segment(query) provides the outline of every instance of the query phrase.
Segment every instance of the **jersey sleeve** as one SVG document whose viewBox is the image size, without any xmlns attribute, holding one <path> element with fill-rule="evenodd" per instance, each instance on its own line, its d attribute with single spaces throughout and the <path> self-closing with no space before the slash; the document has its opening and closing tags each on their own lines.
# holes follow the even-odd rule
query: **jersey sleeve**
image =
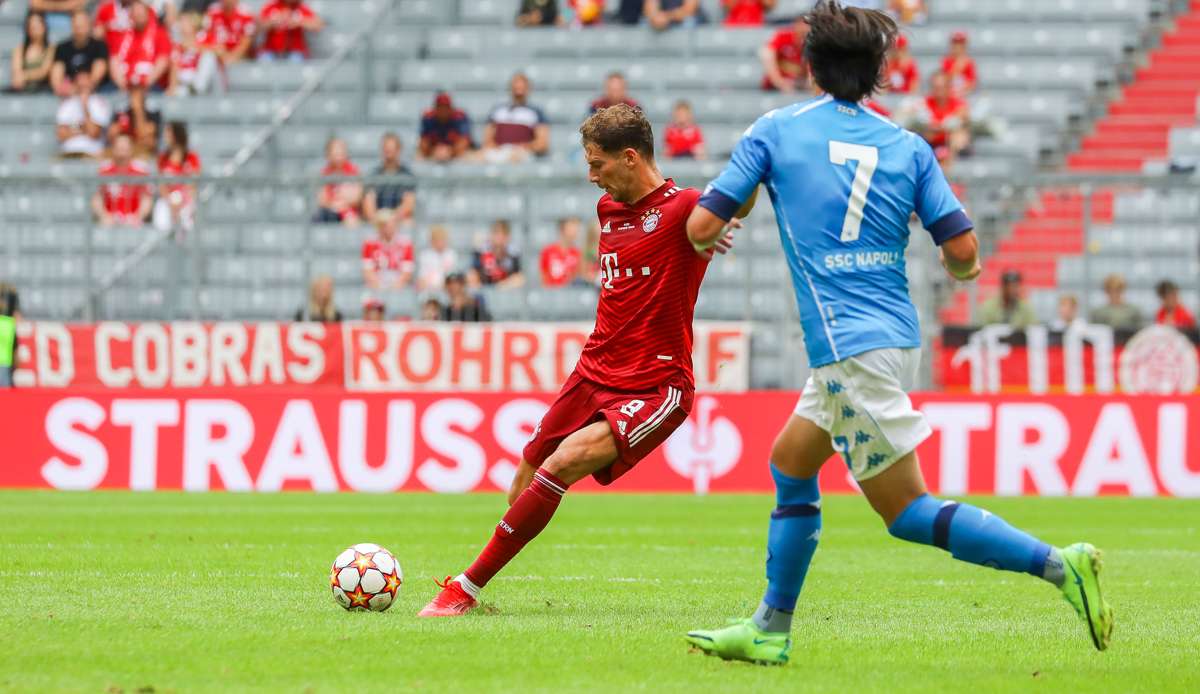
<svg viewBox="0 0 1200 694">
<path fill-rule="evenodd" d="M 973 223 L 966 214 L 961 203 L 954 194 L 928 143 L 914 136 L 917 141 L 916 163 L 917 171 L 917 182 L 915 206 L 916 213 L 937 244 L 940 245 L 951 238 L 974 228 Z"/>
<path fill-rule="evenodd" d="M 770 114 L 762 117 L 746 131 L 735 147 L 729 163 L 723 171 L 705 190 L 698 204 L 722 219 L 729 220 L 737 210 L 750 196 L 770 171 L 773 141 L 773 123 Z"/>
</svg>

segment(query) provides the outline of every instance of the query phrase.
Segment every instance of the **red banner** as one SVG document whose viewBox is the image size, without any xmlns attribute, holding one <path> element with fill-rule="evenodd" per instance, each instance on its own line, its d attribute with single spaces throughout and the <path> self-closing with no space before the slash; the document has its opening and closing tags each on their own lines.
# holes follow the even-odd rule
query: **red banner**
<svg viewBox="0 0 1200 694">
<path fill-rule="evenodd" d="M 536 323 L 462 324 L 395 322 L 331 324 L 299 323 L 171 322 L 72 324 L 39 322 L 19 324 L 16 384 L 24 388 L 98 387 L 120 389 L 258 388 L 284 386 L 318 386 L 359 391 L 449 391 L 554 392 L 572 370 L 593 326 L 580 323 Z M 695 325 L 694 370 L 699 390 L 736 392 L 748 389 L 749 325 L 744 323 L 699 322 Z"/>
<path fill-rule="evenodd" d="M 1031 326 L 1019 331 L 1004 325 L 991 325 L 981 328 L 946 327 L 935 349 L 938 381 L 949 392 L 1047 394 L 1052 393 L 1082 394 L 1087 393 L 1168 394 L 1200 392 L 1200 336 L 1195 331 L 1181 332 L 1168 326 L 1152 325 L 1137 332 L 1115 331 L 1107 326 L 1076 323 L 1063 330 L 1051 330 L 1044 326 Z"/>
<path fill-rule="evenodd" d="M 262 491 L 297 490 L 390 492 L 400 490 L 459 492 L 506 489 L 523 446 L 550 402 L 549 396 L 493 393 L 352 394 L 308 391 L 226 391 L 84 392 L 68 396 L 48 390 L 0 392 L 0 435 L 5 443 L 0 486 L 86 490 L 100 488 Z M 1025 398 L 914 395 L 935 433 L 918 449 L 930 489 L 942 494 L 1200 496 L 1200 398 L 1057 397 Z M 663 446 L 613 486 L 618 492 L 769 491 L 773 487 L 766 466 L 773 438 L 790 414 L 797 394 L 777 392 L 698 395 L 690 418 Z M 829 493 L 855 490 L 845 466 L 836 459 L 822 469 L 822 489 Z M 588 480 L 577 488 L 596 489 Z"/>
</svg>

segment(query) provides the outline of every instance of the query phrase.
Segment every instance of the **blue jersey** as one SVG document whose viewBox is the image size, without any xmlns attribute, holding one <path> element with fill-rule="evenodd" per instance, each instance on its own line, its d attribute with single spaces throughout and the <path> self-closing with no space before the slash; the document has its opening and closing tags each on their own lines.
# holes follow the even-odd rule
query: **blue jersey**
<svg viewBox="0 0 1200 694">
<path fill-rule="evenodd" d="M 914 210 L 938 244 L 973 227 L 949 186 L 929 145 L 922 138 L 861 105 L 824 96 L 767 113 L 751 126 L 739 142 L 726 169 L 712 183 L 698 204 L 727 220 L 762 182 L 772 201 L 799 308 L 810 365 L 816 368 L 874 349 L 919 347 L 920 337 L 917 314 L 909 296 L 905 264 L 909 220 Z"/>
</svg>

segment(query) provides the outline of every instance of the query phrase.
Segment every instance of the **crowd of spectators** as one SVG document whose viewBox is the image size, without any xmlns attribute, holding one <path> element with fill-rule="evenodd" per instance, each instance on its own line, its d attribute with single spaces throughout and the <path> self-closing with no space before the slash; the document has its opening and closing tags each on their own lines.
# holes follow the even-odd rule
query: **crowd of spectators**
<svg viewBox="0 0 1200 694">
<path fill-rule="evenodd" d="M 976 313 L 976 322 L 981 325 L 1004 324 L 1019 330 L 1041 322 L 1024 294 L 1023 279 L 1019 271 L 1010 268 L 1002 274 L 999 293 L 982 303 Z M 1103 279 L 1102 287 L 1106 297 L 1105 303 L 1092 309 L 1088 316 L 1087 323 L 1107 326 L 1123 332 L 1134 332 L 1145 326 L 1145 321 L 1141 311 L 1125 300 L 1126 280 L 1119 274 L 1112 274 Z M 1153 323 L 1185 330 L 1197 329 L 1196 317 L 1180 302 L 1179 286 L 1171 280 L 1162 280 L 1154 288 L 1161 304 L 1153 317 Z M 1046 324 L 1053 330 L 1065 330 L 1084 321 L 1079 312 L 1079 298 L 1073 294 L 1059 295 L 1055 316 Z"/>
<path fill-rule="evenodd" d="M 769 13 L 776 8 L 777 0 L 721 0 L 718 17 L 710 17 L 701 5 L 700 0 L 564 0 L 520 0 L 515 18 L 516 25 L 524 27 L 555 26 L 592 27 L 602 25 L 644 25 L 658 31 L 681 27 L 685 28 L 708 23 L 718 23 L 728 26 L 747 27 L 762 26 L 767 23 Z M 883 10 L 905 24 L 918 23 L 924 20 L 926 13 L 924 0 L 842 0 L 843 5 Z"/>
<path fill-rule="evenodd" d="M 194 186 L 183 183 L 151 187 L 127 182 L 130 177 L 147 176 L 155 163 L 160 174 L 185 177 L 200 174 L 200 159 L 188 147 L 187 126 L 178 122 L 166 126 L 151 95 L 188 96 L 229 89 L 228 67 L 248 59 L 301 61 L 309 56 L 308 35 L 324 28 L 321 20 L 303 0 L 268 0 L 256 16 L 235 0 L 105 0 L 30 0 L 22 41 L 11 50 L 11 71 L 6 93 L 52 93 L 60 99 L 55 120 L 59 155 L 66 158 L 87 158 L 101 161 L 98 175 L 126 180 L 101 186 L 92 197 L 91 209 L 99 224 L 139 226 L 153 219 L 161 227 L 191 226 L 194 208 Z M 387 209 L 408 205 L 403 213 L 411 217 L 411 197 L 405 202 L 385 203 Z M 347 207 L 340 197 L 333 201 L 335 207 Z"/>
</svg>

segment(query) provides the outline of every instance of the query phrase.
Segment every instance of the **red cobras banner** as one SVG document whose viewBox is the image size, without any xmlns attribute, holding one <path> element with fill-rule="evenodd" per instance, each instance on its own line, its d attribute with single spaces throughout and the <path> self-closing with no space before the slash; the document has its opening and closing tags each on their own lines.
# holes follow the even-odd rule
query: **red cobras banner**
<svg viewBox="0 0 1200 694">
<path fill-rule="evenodd" d="M 321 386 L 358 391 L 441 391 L 445 390 L 555 392 L 572 370 L 592 328 L 583 323 L 533 323 L 461 324 L 398 322 L 330 324 L 302 323 L 214 323 L 170 322 L 73 324 L 38 322 L 19 324 L 18 369 L 14 376 L 18 387 L 64 388 L 87 387 L 158 390 L 166 388 L 253 388 L 285 386 Z M 743 323 L 697 322 L 695 326 L 694 369 L 698 389 L 713 391 L 744 391 L 749 385 L 749 324 Z"/>
</svg>

